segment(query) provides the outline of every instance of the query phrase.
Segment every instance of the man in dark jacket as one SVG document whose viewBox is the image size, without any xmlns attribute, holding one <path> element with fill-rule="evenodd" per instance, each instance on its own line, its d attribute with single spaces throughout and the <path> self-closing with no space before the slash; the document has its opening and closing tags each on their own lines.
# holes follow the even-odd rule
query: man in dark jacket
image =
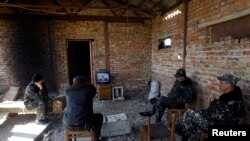
<svg viewBox="0 0 250 141">
<path fill-rule="evenodd" d="M 185 108 L 185 104 L 187 103 L 191 104 L 194 100 L 195 96 L 193 89 L 192 83 L 190 79 L 186 76 L 186 72 L 184 68 L 182 68 L 177 70 L 175 75 L 176 79 L 176 80 L 171 90 L 168 94 L 167 96 L 160 96 L 159 99 L 152 99 L 150 100 L 153 105 L 153 109 L 150 111 L 142 112 L 138 113 L 142 116 L 151 116 L 156 113 L 155 123 L 156 122 L 160 122 L 166 108 Z"/>
<path fill-rule="evenodd" d="M 236 77 L 230 74 L 225 74 L 216 78 L 220 81 L 220 86 L 219 84 L 220 90 L 225 94 L 223 94 L 217 99 L 213 100 L 208 108 L 204 110 L 197 111 L 190 109 L 189 109 L 184 113 L 183 120 L 178 124 L 177 125 L 176 132 L 182 136 L 182 141 L 187 141 L 189 136 L 195 131 L 198 130 L 207 131 L 208 129 L 208 125 L 236 125 L 238 124 L 240 119 L 244 116 L 245 112 L 242 94 L 240 87 L 236 86 L 236 82 L 237 83 L 239 79 Z"/>
<path fill-rule="evenodd" d="M 32 79 L 32 80 L 26 87 L 24 97 L 24 102 L 25 106 L 28 110 L 37 109 L 36 122 L 38 124 L 42 123 L 40 124 L 48 123 L 49 120 L 46 117 L 47 113 L 48 99 L 48 92 L 46 86 L 44 82 L 43 76 L 40 74 L 33 74 Z"/>
<path fill-rule="evenodd" d="M 100 137 L 100 134 L 103 121 L 103 114 L 99 113 L 94 114 L 93 109 L 93 99 L 96 94 L 96 89 L 93 84 L 88 84 L 87 79 L 82 76 L 77 76 L 73 78 L 73 85 L 65 90 L 66 103 L 66 107 L 64 111 L 64 115 L 63 120 L 65 127 L 70 129 L 73 130 L 78 130 L 85 129 L 89 130 L 92 129 L 95 134 L 95 141 L 98 141 Z"/>
</svg>

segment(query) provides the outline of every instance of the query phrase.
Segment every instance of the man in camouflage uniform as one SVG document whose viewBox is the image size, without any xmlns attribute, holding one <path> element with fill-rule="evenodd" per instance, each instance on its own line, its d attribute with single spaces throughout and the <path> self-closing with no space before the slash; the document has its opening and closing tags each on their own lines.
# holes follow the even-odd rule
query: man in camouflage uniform
<svg viewBox="0 0 250 141">
<path fill-rule="evenodd" d="M 182 136 L 182 141 L 187 141 L 189 136 L 195 131 L 201 130 L 203 131 L 207 131 L 209 125 L 235 125 L 239 123 L 240 118 L 244 116 L 245 112 L 242 96 L 242 93 L 240 87 L 236 86 L 236 82 L 237 83 L 239 79 L 236 77 L 230 74 L 225 74 L 222 76 L 216 78 L 221 81 L 220 82 L 220 86 L 219 84 L 220 90 L 225 94 L 222 94 L 219 98 L 212 101 L 208 109 L 197 111 L 190 109 L 189 109 L 184 113 L 183 120 L 178 123 L 176 128 L 176 132 Z"/>
<path fill-rule="evenodd" d="M 151 116 L 156 113 L 155 123 L 156 122 L 160 122 L 166 108 L 185 108 L 185 104 L 188 103 L 192 103 L 194 100 L 194 93 L 192 85 L 192 80 L 191 82 L 190 78 L 186 77 L 186 72 L 184 68 L 182 68 L 177 70 L 175 75 L 176 79 L 176 80 L 171 90 L 168 94 L 166 98 L 166 96 L 161 96 L 157 99 L 151 99 L 150 101 L 152 105 L 153 103 L 153 107 L 152 111 L 140 112 L 139 114 L 142 116 Z"/>
<path fill-rule="evenodd" d="M 37 109 L 36 123 L 38 124 L 41 123 L 41 124 L 49 122 L 48 121 L 48 119 L 46 117 L 47 112 L 48 96 L 48 92 L 44 82 L 43 76 L 40 74 L 33 74 L 32 79 L 32 80 L 26 87 L 24 97 L 24 102 L 25 106 L 28 110 Z"/>
</svg>

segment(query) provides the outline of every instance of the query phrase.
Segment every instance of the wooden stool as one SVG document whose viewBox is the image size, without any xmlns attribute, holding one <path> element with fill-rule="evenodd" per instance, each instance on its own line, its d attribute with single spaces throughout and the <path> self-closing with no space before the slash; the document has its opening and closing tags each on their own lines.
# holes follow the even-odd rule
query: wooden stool
<svg viewBox="0 0 250 141">
<path fill-rule="evenodd" d="M 67 128 L 65 130 L 65 139 L 66 141 L 70 141 L 70 139 L 74 139 L 76 141 L 76 138 L 81 137 L 90 137 L 91 139 L 91 141 L 94 141 L 94 132 L 91 131 L 93 130 L 87 131 L 89 130 L 81 130 L 73 131 Z"/>
</svg>

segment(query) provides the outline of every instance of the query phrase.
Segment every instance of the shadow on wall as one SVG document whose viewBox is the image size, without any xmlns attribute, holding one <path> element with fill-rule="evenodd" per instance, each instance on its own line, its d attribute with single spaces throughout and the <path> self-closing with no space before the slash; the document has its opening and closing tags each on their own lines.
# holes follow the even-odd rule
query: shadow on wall
<svg viewBox="0 0 250 141">
<path fill-rule="evenodd" d="M 11 61 L 9 62 L 10 66 L 10 70 L 9 74 L 11 78 L 10 83 L 14 85 L 26 86 L 34 72 L 42 74 L 47 82 L 48 88 L 50 90 L 55 90 L 55 81 L 53 72 L 53 68 L 51 59 L 51 55 L 49 43 L 48 30 L 48 26 L 46 22 L 35 20 L 13 20 L 12 22 L 14 28 L 12 30 L 14 36 L 12 37 L 11 42 L 9 47 L 11 56 L 10 54 Z"/>
<path fill-rule="evenodd" d="M 199 103 L 198 108 L 200 108 L 204 107 L 204 104 L 205 102 L 203 97 L 205 97 L 201 94 L 203 94 L 202 88 L 200 84 L 197 82 L 199 82 L 199 78 L 194 74 L 197 74 L 197 72 L 194 72 L 190 77 L 191 81 L 192 79 L 193 85 L 193 89 L 195 93 L 195 100 L 197 100 L 194 102 L 198 103 L 196 101 L 199 100 L 198 105 Z M 197 96 L 200 95 L 199 97 Z"/>
</svg>

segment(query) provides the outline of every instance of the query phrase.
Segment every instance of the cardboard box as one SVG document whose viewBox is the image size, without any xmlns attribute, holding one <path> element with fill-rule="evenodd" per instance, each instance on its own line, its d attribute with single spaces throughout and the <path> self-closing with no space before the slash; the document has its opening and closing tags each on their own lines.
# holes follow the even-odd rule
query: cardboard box
<svg viewBox="0 0 250 141">
<path fill-rule="evenodd" d="M 108 137 L 122 135 L 129 134 L 131 131 L 131 125 L 127 118 L 127 117 L 125 113 L 123 113 L 119 114 L 106 116 L 104 119 L 104 122 L 101 131 L 101 136 L 104 137 Z"/>
</svg>

